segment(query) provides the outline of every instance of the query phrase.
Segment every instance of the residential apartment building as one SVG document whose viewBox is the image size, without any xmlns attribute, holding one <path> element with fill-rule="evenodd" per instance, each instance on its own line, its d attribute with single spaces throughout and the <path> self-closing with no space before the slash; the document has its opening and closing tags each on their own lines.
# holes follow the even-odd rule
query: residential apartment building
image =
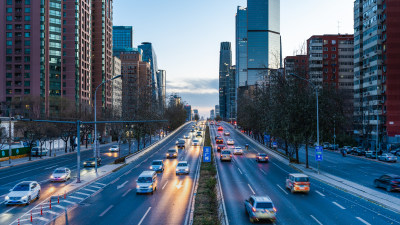
<svg viewBox="0 0 400 225">
<path fill-rule="evenodd" d="M 343 106 L 345 115 L 350 121 L 354 112 L 353 108 L 354 102 L 353 98 L 354 74 L 353 67 L 354 69 L 354 40 L 353 35 L 343 34 L 333 35 L 314 35 L 307 40 L 308 70 L 308 78 L 316 85 L 321 87 L 324 86 L 330 86 L 339 90 L 343 96 Z M 350 122 L 346 128 L 349 132 L 352 128 Z"/>
<path fill-rule="evenodd" d="M 400 2 L 396 0 L 356 0 L 354 3 L 354 68 L 354 122 L 355 128 L 354 133 L 360 143 L 367 147 L 375 148 L 378 139 L 379 147 L 385 149 L 389 144 L 400 143 L 400 64 Z"/>
<path fill-rule="evenodd" d="M 122 80 L 123 78 L 119 79 L 114 79 L 112 82 L 112 106 L 113 116 L 119 119 L 122 115 Z M 118 57 L 114 56 L 113 59 L 113 77 L 118 76 L 116 75 L 121 75 L 121 61 Z"/>
<path fill-rule="evenodd" d="M 232 64 L 232 58 L 231 43 L 229 42 L 221 42 L 220 47 L 219 71 L 219 98 L 220 116 L 224 119 L 228 118 L 228 111 L 227 111 L 229 99 L 228 100 L 229 94 L 229 90 L 230 76 L 229 78 L 230 71 Z"/>
<path fill-rule="evenodd" d="M 92 31 L 91 24 L 91 16 L 92 4 L 82 0 L 74 2 L 55 0 L 50 0 L 45 3 L 39 0 L 16 1 L 8 0 L 1 2 L 0 7 L 0 22 L 0 29 L 4 30 L 6 35 L 0 35 L 0 51 L 0 101 L 3 106 L 9 102 L 27 97 L 31 99 L 37 99 L 40 104 L 40 116 L 57 116 L 60 111 L 59 104 L 61 97 L 74 102 L 89 105 L 91 104 L 91 35 Z"/>
<path fill-rule="evenodd" d="M 307 55 L 297 55 L 295 56 L 289 56 L 285 57 L 284 62 L 284 74 L 285 76 L 289 76 L 291 74 L 295 74 L 299 76 L 305 77 L 307 76 L 308 68 L 308 59 Z"/>
<path fill-rule="evenodd" d="M 113 54 L 112 29 L 113 13 L 112 0 L 93 0 L 92 3 L 92 75 L 92 83 L 93 101 L 94 99 L 94 90 L 104 81 L 112 78 L 113 71 L 112 70 Z M 112 82 L 107 82 L 98 89 L 96 98 L 97 102 L 97 112 L 105 113 L 108 110 L 112 108 Z"/>
</svg>

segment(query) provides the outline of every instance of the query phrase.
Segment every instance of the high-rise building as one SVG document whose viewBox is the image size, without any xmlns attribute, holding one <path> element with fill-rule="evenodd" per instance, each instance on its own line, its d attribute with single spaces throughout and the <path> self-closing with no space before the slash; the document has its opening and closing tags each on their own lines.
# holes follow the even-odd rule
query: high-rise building
<svg viewBox="0 0 400 225">
<path fill-rule="evenodd" d="M 113 26 L 113 55 L 119 57 L 120 53 L 123 52 L 132 50 L 133 46 L 133 27 L 131 26 Z"/>
<path fill-rule="evenodd" d="M 112 66 L 113 57 L 112 49 L 113 51 L 112 32 L 113 23 L 112 0 L 106 0 L 98 1 L 94 0 L 92 3 L 92 30 L 93 28 L 92 37 L 92 83 L 93 101 L 94 99 L 94 93 L 96 88 L 104 81 L 112 78 Z M 112 107 L 112 89 L 111 87 L 112 83 L 108 82 L 98 88 L 96 99 L 97 101 L 97 112 L 104 112 Z"/>
<path fill-rule="evenodd" d="M 229 76 L 230 70 L 232 63 L 232 58 L 231 43 L 229 42 L 221 42 L 220 47 L 219 73 L 219 96 L 220 116 L 224 119 L 228 118 L 227 117 L 227 108 L 229 93 Z"/>
<path fill-rule="evenodd" d="M 165 111 L 164 110 L 166 106 L 166 71 L 164 70 L 158 70 L 157 75 L 157 83 L 159 84 L 158 89 L 158 93 L 160 106 L 159 106 L 161 111 Z"/>
<path fill-rule="evenodd" d="M 229 69 L 229 73 L 226 77 L 226 119 L 230 120 L 236 120 L 236 92 L 236 67 L 232 65 Z"/>
<path fill-rule="evenodd" d="M 154 103 L 153 108 L 158 107 L 158 100 L 159 102 L 158 93 L 158 89 L 159 85 L 157 82 L 157 73 L 158 69 L 157 62 L 157 57 L 154 49 L 152 43 L 148 42 L 143 42 L 142 44 L 137 47 L 143 51 L 142 59 L 145 63 L 146 62 L 150 63 L 151 68 L 152 88 L 152 102 Z"/>
<path fill-rule="evenodd" d="M 3 1 L 0 5 L 0 20 L 0 28 L 5 31 L 5 35 L 0 35 L 0 50 L 0 97 L 0 103 L 9 102 L 14 98 L 20 98 L 27 96 L 40 99 L 40 115 L 55 115 L 59 113 L 58 98 L 66 98 L 77 103 L 91 105 L 91 37 L 92 33 L 91 16 L 92 4 L 86 1 L 63 2 L 59 0 L 50 0 L 45 3 L 38 0 L 28 1 Z"/>
<path fill-rule="evenodd" d="M 122 79 L 114 79 L 112 82 L 112 104 L 113 116 L 119 119 L 122 115 Z M 118 76 L 116 75 L 121 75 L 121 61 L 118 57 L 114 56 L 113 59 L 113 77 Z"/>
<path fill-rule="evenodd" d="M 197 118 L 196 117 L 196 114 L 199 119 L 200 117 L 198 109 L 193 109 L 193 119 Z"/>
<path fill-rule="evenodd" d="M 151 73 L 150 64 L 142 61 L 142 57 L 140 49 L 135 51 L 127 52 L 123 52 L 120 54 L 121 64 L 122 84 L 122 106 L 123 110 L 122 117 L 129 119 L 140 119 L 147 113 L 151 113 L 148 103 L 151 99 Z"/>
<path fill-rule="evenodd" d="M 219 105 L 215 105 L 215 117 L 216 117 L 220 116 Z"/>
<path fill-rule="evenodd" d="M 378 139 L 381 146 L 387 146 L 386 144 L 400 143 L 400 67 L 399 63 L 400 59 L 400 2 L 396 0 L 356 0 L 354 3 L 354 106 L 354 133 L 360 142 L 371 149 L 375 148 Z"/>
<path fill-rule="evenodd" d="M 264 80 L 267 75 L 268 77 L 268 69 L 277 69 L 281 67 L 281 49 L 280 26 L 280 0 L 248 0 L 247 3 L 247 74 L 247 85 L 254 85 L 257 81 Z"/>
<path fill-rule="evenodd" d="M 235 38 L 236 44 L 236 89 L 240 86 L 246 86 L 248 78 L 247 73 L 247 9 L 243 7 L 238 6 L 237 8 L 236 19 L 236 40 Z"/>
<path fill-rule="evenodd" d="M 191 121 L 192 119 L 192 114 L 191 105 L 188 105 L 188 104 L 184 106 L 184 108 L 186 111 L 186 115 L 187 115 L 186 119 L 187 121 Z"/>
<path fill-rule="evenodd" d="M 215 119 L 215 110 L 213 109 L 211 110 L 210 111 L 210 119 L 213 120 Z"/>
</svg>

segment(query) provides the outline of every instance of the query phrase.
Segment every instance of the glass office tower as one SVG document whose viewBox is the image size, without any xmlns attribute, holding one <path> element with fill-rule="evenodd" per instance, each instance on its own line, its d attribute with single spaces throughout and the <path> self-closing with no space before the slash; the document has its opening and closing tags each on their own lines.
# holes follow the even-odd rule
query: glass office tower
<svg viewBox="0 0 400 225">
<path fill-rule="evenodd" d="M 247 9 L 243 7 L 238 6 L 237 8 L 236 21 L 236 88 L 240 87 L 241 86 L 246 86 L 247 82 Z"/>
<path fill-rule="evenodd" d="M 113 55 L 119 57 L 120 53 L 127 49 L 132 49 L 133 41 L 133 27 L 131 26 L 113 26 Z"/>
<path fill-rule="evenodd" d="M 247 22 L 248 26 L 247 30 L 247 34 L 248 74 L 247 85 L 254 85 L 258 80 L 263 80 L 268 73 L 268 69 L 276 69 L 280 67 L 281 61 L 280 27 L 280 0 L 247 0 Z"/>
</svg>

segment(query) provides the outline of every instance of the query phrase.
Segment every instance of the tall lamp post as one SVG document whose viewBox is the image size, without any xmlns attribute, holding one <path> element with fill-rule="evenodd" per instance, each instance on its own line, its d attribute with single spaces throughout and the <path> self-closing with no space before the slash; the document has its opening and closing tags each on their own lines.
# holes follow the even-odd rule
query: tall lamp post
<svg viewBox="0 0 400 225">
<path fill-rule="evenodd" d="M 306 81 L 308 83 L 314 88 L 316 95 L 316 111 L 317 129 L 317 146 L 320 146 L 319 139 L 319 113 L 318 96 L 318 87 L 307 79 L 304 78 L 292 73 L 293 74 L 288 74 L 302 80 Z M 320 161 L 318 161 L 318 173 L 320 173 Z"/>
<path fill-rule="evenodd" d="M 97 159 L 98 156 L 97 147 L 98 142 L 97 137 L 97 109 L 96 105 L 97 103 L 96 99 L 97 95 L 97 89 L 104 84 L 118 78 L 122 77 L 122 75 L 118 75 L 110 79 L 104 81 L 99 85 L 96 87 L 94 95 L 94 116 L 95 126 L 95 144 L 94 149 L 95 167 L 95 171 L 97 174 L 97 166 L 98 168 L 97 162 L 98 164 Z M 78 144 L 79 146 L 79 143 Z"/>
</svg>

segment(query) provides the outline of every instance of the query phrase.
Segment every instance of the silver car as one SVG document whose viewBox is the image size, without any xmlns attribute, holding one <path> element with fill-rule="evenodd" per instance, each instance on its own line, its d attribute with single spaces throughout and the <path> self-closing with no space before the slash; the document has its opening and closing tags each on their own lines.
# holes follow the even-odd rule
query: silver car
<svg viewBox="0 0 400 225">
<path fill-rule="evenodd" d="M 32 200 L 41 198 L 40 197 L 41 186 L 35 181 L 23 181 L 14 186 L 14 188 L 10 190 L 10 193 L 5 197 L 5 201 L 4 201 L 6 205 L 15 204 L 24 204 L 29 205 Z"/>
<path fill-rule="evenodd" d="M 164 170 L 164 165 L 163 160 L 153 160 L 151 165 L 150 168 L 152 170 L 158 172 L 163 172 Z"/>
<path fill-rule="evenodd" d="M 383 153 L 382 155 L 378 156 L 378 160 L 382 161 L 391 162 L 395 162 L 397 161 L 397 157 L 394 155 L 390 153 Z"/>
<path fill-rule="evenodd" d="M 71 173 L 70 169 L 66 168 L 56 168 L 50 178 L 52 182 L 61 181 L 66 181 L 71 178 Z"/>
</svg>

